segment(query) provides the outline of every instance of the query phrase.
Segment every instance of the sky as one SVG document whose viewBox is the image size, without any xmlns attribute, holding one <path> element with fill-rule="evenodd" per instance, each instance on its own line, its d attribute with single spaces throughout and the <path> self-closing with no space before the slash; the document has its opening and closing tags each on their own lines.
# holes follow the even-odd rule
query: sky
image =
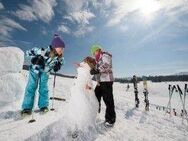
<svg viewBox="0 0 188 141">
<path fill-rule="evenodd" d="M 52 38 L 55 33 L 58 33 L 64 41 L 66 46 L 64 55 L 65 63 L 61 70 L 62 74 L 75 75 L 76 69 L 73 63 L 82 61 L 85 57 L 90 55 L 90 47 L 94 44 L 100 44 L 104 50 L 112 54 L 113 67 L 114 77 L 129 77 L 135 74 L 140 76 L 145 75 L 167 75 L 182 72 L 188 72 L 188 0 L 71 0 L 0 0 L 0 47 L 15 46 L 20 48 L 24 51 L 28 50 L 34 47 L 47 47 L 51 42 Z"/>
</svg>

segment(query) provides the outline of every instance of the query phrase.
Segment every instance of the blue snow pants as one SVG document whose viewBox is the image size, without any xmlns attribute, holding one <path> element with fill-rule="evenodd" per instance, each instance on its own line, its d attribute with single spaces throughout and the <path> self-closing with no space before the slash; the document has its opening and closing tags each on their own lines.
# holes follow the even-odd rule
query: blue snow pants
<svg viewBox="0 0 188 141">
<path fill-rule="evenodd" d="M 38 85 L 39 85 L 39 95 L 38 106 L 39 108 L 48 107 L 49 103 L 48 90 L 48 84 L 49 74 L 45 72 L 41 71 L 39 73 L 35 73 L 32 68 L 30 68 L 29 75 L 29 77 L 27 85 L 25 91 L 24 99 L 22 105 L 22 109 L 32 109 L 34 104 L 35 96 Z"/>
</svg>

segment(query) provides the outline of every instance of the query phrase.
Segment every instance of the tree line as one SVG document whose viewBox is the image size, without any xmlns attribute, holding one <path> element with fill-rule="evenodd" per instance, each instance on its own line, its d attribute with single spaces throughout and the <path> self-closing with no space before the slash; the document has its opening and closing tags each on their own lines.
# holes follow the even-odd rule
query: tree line
<svg viewBox="0 0 188 141">
<path fill-rule="evenodd" d="M 163 82 L 178 81 L 188 81 L 188 75 L 170 75 L 166 76 L 144 76 L 145 79 L 153 82 Z M 132 83 L 132 79 L 128 78 L 115 78 L 116 83 L 117 82 L 124 83 Z M 138 82 L 143 80 L 142 78 L 144 77 L 137 77 Z"/>
</svg>

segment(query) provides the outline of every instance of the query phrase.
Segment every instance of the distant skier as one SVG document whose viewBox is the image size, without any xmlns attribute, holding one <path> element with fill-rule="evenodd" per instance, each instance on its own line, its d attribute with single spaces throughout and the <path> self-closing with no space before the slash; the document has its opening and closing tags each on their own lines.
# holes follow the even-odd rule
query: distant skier
<svg viewBox="0 0 188 141">
<path fill-rule="evenodd" d="M 33 108 L 36 90 L 39 84 L 39 96 L 38 105 L 40 109 L 41 112 L 47 112 L 48 110 L 49 101 L 48 94 L 48 84 L 49 74 L 52 70 L 56 73 L 60 69 L 63 63 L 63 57 L 65 45 L 63 41 L 59 36 L 60 35 L 55 34 L 52 41 L 50 46 L 44 49 L 44 48 L 38 49 L 40 48 L 34 48 L 26 52 L 26 56 L 27 56 L 31 57 L 31 63 L 29 71 L 29 77 L 27 85 L 25 91 L 24 99 L 22 105 L 22 109 L 21 114 L 31 114 Z"/>
<path fill-rule="evenodd" d="M 91 71 L 91 75 L 92 74 L 98 75 L 99 80 L 96 80 L 99 82 L 95 89 L 95 94 L 99 102 L 99 107 L 100 105 L 101 99 L 103 97 L 104 102 L 106 105 L 105 124 L 105 126 L 113 126 L 116 120 L 116 116 L 114 103 L 113 92 L 113 81 L 114 81 L 112 69 L 112 55 L 107 52 L 102 51 L 102 49 L 100 45 L 93 45 L 91 48 L 91 52 L 93 56 L 94 54 L 97 64 L 97 65 L 96 69 L 92 69 Z M 99 113 L 100 111 L 100 107 L 99 108 Z"/>
<path fill-rule="evenodd" d="M 130 87 L 128 83 L 127 85 L 127 87 L 126 91 L 128 91 Z"/>
</svg>

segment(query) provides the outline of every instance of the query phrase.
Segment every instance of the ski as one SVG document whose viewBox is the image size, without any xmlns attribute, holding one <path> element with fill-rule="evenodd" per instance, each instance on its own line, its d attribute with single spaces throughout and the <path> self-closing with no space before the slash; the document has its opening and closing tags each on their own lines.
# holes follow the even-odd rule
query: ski
<svg viewBox="0 0 188 141">
<path fill-rule="evenodd" d="M 135 107 L 138 108 L 139 108 L 139 105 L 140 101 L 139 103 L 138 92 L 137 82 L 137 78 L 134 74 L 133 79 L 134 88 L 135 98 Z"/>
<path fill-rule="evenodd" d="M 62 101 L 66 101 L 66 99 L 58 97 L 50 97 L 50 101 L 51 100 L 55 99 L 54 100 Z"/>
<path fill-rule="evenodd" d="M 31 116 L 33 114 L 27 114 L 23 113 L 25 114 L 21 113 L 20 114 L 20 118 L 17 118 L 17 121 L 19 119 L 23 119 Z"/>
<path fill-rule="evenodd" d="M 145 105 L 145 111 L 149 111 L 149 103 L 148 94 L 149 94 L 147 85 L 147 81 L 146 77 L 141 78 L 143 79 L 143 88 L 144 88 L 143 92 L 145 100 L 144 99 Z"/>
</svg>

